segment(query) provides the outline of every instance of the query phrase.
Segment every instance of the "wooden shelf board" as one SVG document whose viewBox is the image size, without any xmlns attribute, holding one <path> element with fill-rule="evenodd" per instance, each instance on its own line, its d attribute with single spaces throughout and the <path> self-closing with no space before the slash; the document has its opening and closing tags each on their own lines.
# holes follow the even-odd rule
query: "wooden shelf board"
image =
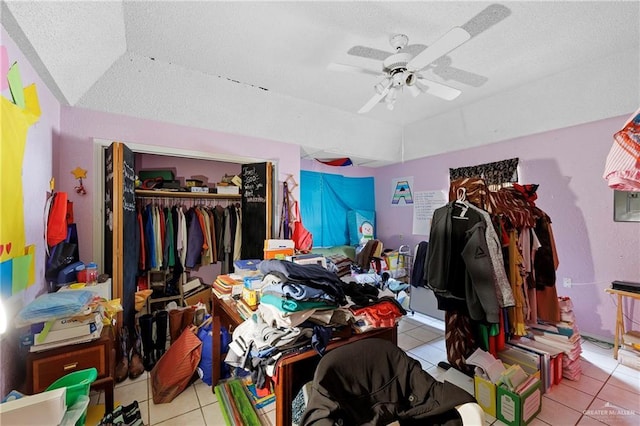
<svg viewBox="0 0 640 426">
<path fill-rule="evenodd" d="M 173 192 L 169 191 L 141 190 L 135 190 L 136 196 L 143 197 L 172 198 L 212 199 L 240 199 L 243 197 L 239 194 L 223 194 L 203 193 L 181 192 L 177 191 Z"/>
</svg>

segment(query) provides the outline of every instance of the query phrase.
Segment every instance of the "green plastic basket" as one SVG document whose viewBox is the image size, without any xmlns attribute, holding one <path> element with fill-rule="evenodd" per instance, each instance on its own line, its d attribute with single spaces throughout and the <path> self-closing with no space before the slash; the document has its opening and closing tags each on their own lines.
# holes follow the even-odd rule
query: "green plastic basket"
<svg viewBox="0 0 640 426">
<path fill-rule="evenodd" d="M 77 400 L 79 396 L 83 395 L 88 396 L 90 387 L 97 377 L 97 371 L 95 367 L 70 373 L 60 378 L 46 388 L 46 391 L 63 388 L 66 387 L 66 404 L 68 410 Z M 85 412 L 75 425 L 84 425 L 86 418 L 86 410 Z"/>
</svg>

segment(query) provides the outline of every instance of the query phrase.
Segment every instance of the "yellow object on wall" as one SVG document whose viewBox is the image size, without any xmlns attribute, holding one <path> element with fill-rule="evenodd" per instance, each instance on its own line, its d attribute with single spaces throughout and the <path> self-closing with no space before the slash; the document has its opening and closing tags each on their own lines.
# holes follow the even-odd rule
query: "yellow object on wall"
<svg viewBox="0 0 640 426">
<path fill-rule="evenodd" d="M 30 126 L 37 122 L 41 114 L 35 84 L 24 88 L 25 109 L 23 109 L 4 97 L 0 97 L 0 197 L 0 262 L 19 256 L 24 256 L 25 250 L 24 199 L 23 193 L 22 174 L 27 132 Z"/>
<path fill-rule="evenodd" d="M 35 269 L 36 245 L 26 246 L 26 238 L 24 212 L 23 176 L 22 172 L 26 146 L 28 128 L 40 119 L 41 112 L 35 85 L 23 88 L 19 68 L 16 62 L 10 68 L 6 46 L 0 45 L 0 87 L 3 91 L 9 86 L 12 101 L 0 95 L 0 334 L 4 333 L 8 322 L 7 313 L 2 305 L 1 299 L 7 299 L 35 283 Z"/>
</svg>

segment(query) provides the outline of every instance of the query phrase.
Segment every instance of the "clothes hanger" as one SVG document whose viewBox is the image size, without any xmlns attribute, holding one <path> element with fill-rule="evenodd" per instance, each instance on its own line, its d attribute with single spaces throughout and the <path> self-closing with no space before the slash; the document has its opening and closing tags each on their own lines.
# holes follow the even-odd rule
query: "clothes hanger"
<svg viewBox="0 0 640 426">
<path fill-rule="evenodd" d="M 456 219 L 461 219 L 468 220 L 468 217 L 466 217 L 466 213 L 469 208 L 469 204 L 466 200 L 466 188 L 462 187 L 458 187 L 456 191 L 456 200 L 453 205 L 457 205 L 461 207 L 461 212 L 457 215 L 451 216 Z"/>
</svg>

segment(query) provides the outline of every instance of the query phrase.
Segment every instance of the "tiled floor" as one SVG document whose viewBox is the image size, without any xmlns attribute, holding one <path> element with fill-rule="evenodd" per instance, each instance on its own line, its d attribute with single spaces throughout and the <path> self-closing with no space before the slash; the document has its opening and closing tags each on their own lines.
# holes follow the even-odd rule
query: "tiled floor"
<svg viewBox="0 0 640 426">
<path fill-rule="evenodd" d="M 613 358 L 611 349 L 604 349 L 591 342 L 582 341 L 582 359 L 583 374 L 580 381 L 574 382 L 564 379 L 562 383 L 543 396 L 542 411 L 530 425 L 637 425 L 640 412 L 640 372 L 617 363 Z M 215 425 L 224 425 L 220 407 L 210 388 L 200 380 L 188 388 L 169 404 L 154 404 L 147 372 L 134 381 L 127 380 L 117 385 L 115 391 L 115 402 L 125 405 L 137 400 L 140 405 L 145 425 L 178 425 L 182 426 Z M 437 379 L 445 372 L 437 366 L 437 362 L 446 360 L 443 325 L 426 317 L 417 314 L 402 319 L 399 326 L 398 345 L 414 358 L 420 361 L 424 369 Z M 275 425 L 275 404 L 271 404 L 260 413 L 264 425 Z M 92 403 L 103 403 L 104 394 L 92 393 Z M 487 416 L 486 425 L 502 425 L 500 421 Z"/>
</svg>

